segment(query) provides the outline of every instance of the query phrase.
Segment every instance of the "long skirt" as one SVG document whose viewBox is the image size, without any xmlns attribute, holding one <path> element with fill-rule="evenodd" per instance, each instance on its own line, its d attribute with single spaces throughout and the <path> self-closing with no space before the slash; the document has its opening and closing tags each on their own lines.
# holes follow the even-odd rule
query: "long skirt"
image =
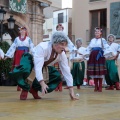
<svg viewBox="0 0 120 120">
<path fill-rule="evenodd" d="M 21 58 L 24 52 L 24 50 L 16 50 L 15 53 L 13 61 L 12 69 L 13 71 L 14 67 L 18 66 L 20 63 Z"/>
<path fill-rule="evenodd" d="M 107 74 L 106 64 L 105 57 L 100 57 L 97 61 L 96 58 L 97 56 L 99 51 L 97 50 L 93 51 L 92 51 L 89 58 L 87 66 L 87 73 L 90 77 L 91 76 L 95 78 L 99 78 L 103 77 L 103 75 Z"/>
<path fill-rule="evenodd" d="M 73 69 L 72 67 L 71 73 L 73 77 L 73 86 L 78 86 L 83 84 L 84 75 L 85 71 L 85 65 L 84 61 L 82 62 L 73 62 Z"/>
<path fill-rule="evenodd" d="M 105 75 L 106 83 L 109 85 L 113 85 L 117 82 L 119 82 L 119 77 L 117 65 L 115 64 L 115 60 L 107 60 L 106 63 L 107 70 L 107 74 Z"/>
<path fill-rule="evenodd" d="M 14 68 L 12 72 L 9 73 L 10 77 L 13 78 L 14 78 L 14 79 L 20 87 L 24 90 L 29 91 L 31 86 L 30 87 L 30 83 L 29 85 L 26 80 L 27 78 L 30 74 L 34 66 L 33 62 L 33 58 L 32 55 L 31 55 L 28 53 L 24 53 L 22 56 L 22 57 L 20 61 L 20 65 Z M 49 74 L 49 83 L 47 83 L 47 84 L 49 88 L 48 87 L 48 92 L 51 92 L 56 89 L 56 88 L 59 84 L 61 82 L 61 78 L 60 74 L 54 67 L 50 66 L 48 66 Z M 35 78 L 32 84 L 32 87 L 37 90 L 41 91 L 41 87 L 39 82 L 38 82 L 36 78 Z"/>
</svg>

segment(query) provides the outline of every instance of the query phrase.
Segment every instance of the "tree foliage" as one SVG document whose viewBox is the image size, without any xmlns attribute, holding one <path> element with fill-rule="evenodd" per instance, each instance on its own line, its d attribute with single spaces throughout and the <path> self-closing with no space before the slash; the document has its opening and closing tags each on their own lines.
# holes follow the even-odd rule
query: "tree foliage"
<svg viewBox="0 0 120 120">
<path fill-rule="evenodd" d="M 3 73 L 4 73 L 6 77 L 8 77 L 8 73 L 11 71 L 12 63 L 12 59 L 9 59 L 5 60 L 0 60 L 0 76 L 2 72 Z M 10 46 L 6 41 L 2 41 L 1 43 L 0 41 L 0 47 L 4 52 L 5 53 L 6 53 Z"/>
</svg>

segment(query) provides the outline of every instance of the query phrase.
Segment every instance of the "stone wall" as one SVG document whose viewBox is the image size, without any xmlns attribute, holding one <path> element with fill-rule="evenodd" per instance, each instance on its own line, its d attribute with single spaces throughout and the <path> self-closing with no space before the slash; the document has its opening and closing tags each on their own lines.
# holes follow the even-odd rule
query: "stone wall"
<svg viewBox="0 0 120 120">
<path fill-rule="evenodd" d="M 3 0 L 1 1 L 0 2 L 0 6 L 4 6 L 4 7 L 7 12 L 5 18 L 4 24 L 8 23 L 7 22 L 7 18 L 8 19 L 10 15 L 13 15 L 15 20 L 17 21 L 15 23 L 17 28 L 14 28 L 16 29 L 16 30 L 16 32 L 18 27 L 23 26 L 24 26 L 28 29 L 28 33 L 29 35 L 32 39 L 35 45 L 36 45 L 40 42 L 43 41 L 43 26 L 44 20 L 43 9 L 45 8 L 40 6 L 40 2 L 44 2 L 48 4 L 50 4 L 52 3 L 47 0 L 27 0 L 27 10 L 26 14 L 17 13 L 9 10 L 9 5 L 8 0 Z M 11 34 L 13 33 L 8 32 Z M 17 33 L 16 37 L 18 35 Z M 12 30 L 14 31 L 15 31 L 15 30 Z"/>
</svg>

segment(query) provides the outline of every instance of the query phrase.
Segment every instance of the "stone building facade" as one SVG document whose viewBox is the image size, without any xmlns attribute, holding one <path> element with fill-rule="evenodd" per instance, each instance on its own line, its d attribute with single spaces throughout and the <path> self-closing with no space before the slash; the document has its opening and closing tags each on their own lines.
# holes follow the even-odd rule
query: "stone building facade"
<svg viewBox="0 0 120 120">
<path fill-rule="evenodd" d="M 22 26 L 25 26 L 28 30 L 28 34 L 32 39 L 35 45 L 36 45 L 41 41 L 43 41 L 43 26 L 44 20 L 43 9 L 46 7 L 41 6 L 40 3 L 42 2 L 47 4 L 49 5 L 52 3 L 48 0 L 27 0 L 27 12 L 24 14 L 19 13 L 11 11 L 9 8 L 9 4 L 8 0 L 0 0 L 0 6 L 3 6 L 7 13 L 6 12 L 5 19 L 3 25 L 4 26 L 3 35 L 6 31 L 6 33 L 9 33 L 12 38 L 12 41 L 14 41 L 15 37 L 17 37 L 19 33 L 18 32 L 18 28 Z M 11 16 L 9 15 L 13 15 L 14 19 L 16 20 L 14 29 L 13 30 L 9 30 L 7 26 L 7 19 Z"/>
<path fill-rule="evenodd" d="M 115 32 L 112 31 L 114 26 L 116 25 L 117 26 L 116 28 L 119 29 L 118 31 L 120 31 L 120 28 L 119 26 L 120 22 L 120 0 L 73 0 L 73 4 L 72 23 L 72 32 L 74 39 L 78 38 L 79 37 L 83 38 L 83 45 L 85 45 L 86 46 L 94 35 L 94 28 L 98 26 L 102 28 L 103 30 L 103 37 L 106 38 L 107 38 L 107 35 L 111 33 L 116 35 L 117 39 L 116 43 L 117 42 L 120 43 L 120 33 L 118 32 L 117 34 L 116 29 L 114 29 Z M 118 23 L 115 22 L 119 21 L 118 22 Z"/>
</svg>

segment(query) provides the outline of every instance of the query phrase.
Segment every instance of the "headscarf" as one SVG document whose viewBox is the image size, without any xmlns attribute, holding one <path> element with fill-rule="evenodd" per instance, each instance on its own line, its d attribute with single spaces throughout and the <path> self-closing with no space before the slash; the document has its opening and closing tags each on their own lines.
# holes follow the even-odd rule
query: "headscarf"
<svg viewBox="0 0 120 120">
<path fill-rule="evenodd" d="M 109 34 L 107 37 L 108 42 L 109 41 L 109 37 L 112 36 L 114 38 L 114 42 L 116 40 L 116 36 L 112 34 Z"/>
<path fill-rule="evenodd" d="M 82 38 L 78 38 L 77 37 L 76 42 L 80 41 L 82 44 Z"/>
</svg>

